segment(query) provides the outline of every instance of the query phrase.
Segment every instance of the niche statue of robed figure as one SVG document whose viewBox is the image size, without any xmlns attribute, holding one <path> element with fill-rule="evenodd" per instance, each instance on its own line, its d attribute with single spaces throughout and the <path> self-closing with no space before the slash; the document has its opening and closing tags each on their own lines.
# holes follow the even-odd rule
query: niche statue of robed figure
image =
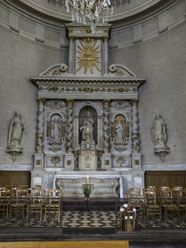
<svg viewBox="0 0 186 248">
<path fill-rule="evenodd" d="M 15 112 L 15 114 L 10 123 L 9 129 L 8 132 L 8 137 L 7 152 L 11 153 L 13 158 L 14 161 L 16 153 L 22 153 L 23 151 L 23 139 L 25 128 L 22 120 L 22 116 L 21 113 Z"/>
<path fill-rule="evenodd" d="M 94 120 L 91 116 L 91 113 L 89 112 L 87 112 L 87 116 L 84 119 L 83 124 L 80 128 L 80 131 L 82 131 L 82 139 L 81 146 L 84 150 L 85 148 L 87 149 L 91 149 L 89 148 L 95 147 L 95 142 L 93 136 L 94 124 Z"/>
</svg>

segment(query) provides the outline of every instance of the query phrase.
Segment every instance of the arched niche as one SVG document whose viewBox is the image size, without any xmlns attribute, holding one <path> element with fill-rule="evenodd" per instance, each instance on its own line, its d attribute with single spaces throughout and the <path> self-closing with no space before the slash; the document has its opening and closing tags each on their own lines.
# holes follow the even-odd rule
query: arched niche
<svg viewBox="0 0 186 248">
<path fill-rule="evenodd" d="M 119 145 L 125 144 L 128 143 L 129 131 L 129 129 L 125 115 L 121 114 L 117 114 L 114 119 L 112 134 L 114 142 L 114 144 Z"/>
<path fill-rule="evenodd" d="M 50 116 L 49 124 L 48 126 L 47 135 L 49 140 L 48 140 L 50 144 L 61 144 L 62 140 L 62 119 L 61 115 L 57 114 L 54 114 Z"/>
<path fill-rule="evenodd" d="M 83 136 L 82 128 L 87 120 L 92 123 L 93 124 L 91 124 L 93 128 L 92 133 L 93 138 L 96 144 L 98 143 L 98 117 L 97 112 L 95 108 L 89 105 L 81 108 L 79 112 L 79 144 L 83 143 L 82 142 Z"/>
<path fill-rule="evenodd" d="M 102 106 L 101 102 L 100 104 L 96 102 L 89 101 L 85 101 L 83 102 L 77 102 L 79 103 L 75 104 L 74 115 L 76 117 L 78 117 L 81 109 L 84 107 L 88 106 L 92 107 L 96 110 L 97 114 L 97 117 L 101 117 L 102 115 Z"/>
</svg>

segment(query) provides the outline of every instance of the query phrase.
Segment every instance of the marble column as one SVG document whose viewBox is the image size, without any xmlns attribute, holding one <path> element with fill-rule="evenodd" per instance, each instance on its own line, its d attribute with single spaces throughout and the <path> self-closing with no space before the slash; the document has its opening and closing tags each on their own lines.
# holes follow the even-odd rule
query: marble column
<svg viewBox="0 0 186 248">
<path fill-rule="evenodd" d="M 74 54 L 74 42 L 72 37 L 70 37 L 69 48 L 70 46 L 69 53 L 69 74 L 73 74 L 74 72 L 74 62 L 73 58 Z"/>
<path fill-rule="evenodd" d="M 67 116 L 66 133 L 66 145 L 65 162 L 64 169 L 70 171 L 74 170 L 75 161 L 75 157 L 73 153 L 73 137 L 74 135 L 73 130 L 74 132 L 73 125 L 73 121 L 74 109 L 73 111 L 74 101 L 71 99 L 67 99 Z"/>
<path fill-rule="evenodd" d="M 67 153 L 72 153 L 73 147 L 73 109 L 74 101 L 71 99 L 67 99 L 67 125 L 66 129 L 67 133 L 66 142 L 66 149 Z"/>
<path fill-rule="evenodd" d="M 139 153 L 140 151 L 140 144 L 138 126 L 138 101 L 136 100 L 132 100 L 131 104 L 132 106 L 132 149 L 133 153 Z"/>
<path fill-rule="evenodd" d="M 30 173 L 32 173 L 31 180 L 31 185 L 41 185 L 42 187 L 43 181 L 43 177 L 44 159 L 44 137 L 44 99 L 39 98 L 38 101 L 38 114 L 37 125 L 36 144 L 36 152 L 34 155 L 34 170 Z"/>
<path fill-rule="evenodd" d="M 44 100 L 42 99 L 38 99 L 38 113 L 37 128 L 36 145 L 36 152 L 37 154 L 41 154 L 43 153 L 44 141 Z"/>
<path fill-rule="evenodd" d="M 104 73 L 107 74 L 108 74 L 108 40 L 106 37 L 104 40 L 104 48 L 105 54 L 104 58 L 105 56 L 104 67 Z"/>
<path fill-rule="evenodd" d="M 102 162 L 101 169 L 107 170 L 111 170 L 112 163 L 111 159 L 110 146 L 110 121 L 109 117 L 110 111 L 110 101 L 109 99 L 105 99 L 104 101 L 103 99 L 103 145 L 104 153 L 102 157 Z"/>
<path fill-rule="evenodd" d="M 140 145 L 139 128 L 138 110 L 138 100 L 133 100 L 131 101 L 132 111 L 132 165 L 133 169 L 137 170 L 141 170 L 141 158 L 142 156 L 140 152 Z"/>
<path fill-rule="evenodd" d="M 104 149 L 104 153 L 108 153 L 110 148 L 110 137 L 109 133 L 110 129 L 109 112 L 110 100 L 106 99 L 103 102 L 103 141 Z"/>
</svg>

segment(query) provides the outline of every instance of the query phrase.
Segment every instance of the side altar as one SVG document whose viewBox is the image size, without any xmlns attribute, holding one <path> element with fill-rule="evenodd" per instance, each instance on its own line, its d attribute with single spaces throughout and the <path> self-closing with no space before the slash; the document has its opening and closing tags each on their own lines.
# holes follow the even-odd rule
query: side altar
<svg viewBox="0 0 186 248">
<path fill-rule="evenodd" d="M 44 188 L 47 187 L 62 188 L 64 197 L 80 197 L 84 195 L 81 191 L 81 186 L 89 175 L 94 187 L 91 197 L 123 197 L 125 192 L 131 187 L 138 187 L 142 188 L 144 185 L 144 171 L 142 170 L 139 133 L 138 106 L 138 89 L 146 80 L 137 78 L 135 74 L 126 67 L 119 64 L 108 65 L 108 42 L 110 25 L 104 25 L 98 26 L 94 34 L 90 32 L 90 27 L 72 23 L 65 25 L 68 31 L 69 47 L 69 65 L 61 64 L 57 64 L 53 65 L 36 77 L 32 77 L 31 81 L 38 87 L 38 109 L 36 143 L 36 151 L 34 155 L 34 169 L 32 172 L 32 185 L 39 184 Z"/>
</svg>

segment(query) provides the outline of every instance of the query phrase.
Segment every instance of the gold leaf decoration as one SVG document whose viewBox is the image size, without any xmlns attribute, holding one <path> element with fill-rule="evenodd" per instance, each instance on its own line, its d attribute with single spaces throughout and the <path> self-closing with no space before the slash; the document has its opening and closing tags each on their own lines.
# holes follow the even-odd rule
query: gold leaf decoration
<svg viewBox="0 0 186 248">
<path fill-rule="evenodd" d="M 77 72 L 81 70 L 81 68 L 84 68 L 84 73 L 86 74 L 88 70 L 88 68 L 93 75 L 93 69 L 96 68 L 100 73 L 99 63 L 100 65 L 99 56 L 100 47 L 101 46 L 97 45 L 97 39 L 87 38 L 85 39 L 81 39 L 78 46 L 77 47 L 77 54 L 78 52 L 77 61 L 78 65 Z"/>
</svg>

